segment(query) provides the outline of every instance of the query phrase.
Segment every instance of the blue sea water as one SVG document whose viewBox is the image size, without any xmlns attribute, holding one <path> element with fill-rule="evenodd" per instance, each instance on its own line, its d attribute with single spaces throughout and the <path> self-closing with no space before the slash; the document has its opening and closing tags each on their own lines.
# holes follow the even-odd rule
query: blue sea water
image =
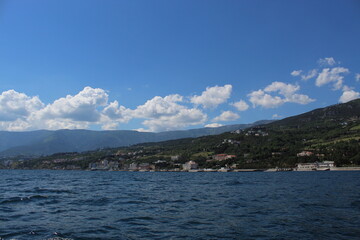
<svg viewBox="0 0 360 240">
<path fill-rule="evenodd" d="M 0 239 L 159 239 L 360 239 L 360 172 L 281 172 L 269 173 L 263 172 L 241 173 L 186 173 L 164 172 L 101 172 L 26 170 L 0 170 Z"/>
</svg>

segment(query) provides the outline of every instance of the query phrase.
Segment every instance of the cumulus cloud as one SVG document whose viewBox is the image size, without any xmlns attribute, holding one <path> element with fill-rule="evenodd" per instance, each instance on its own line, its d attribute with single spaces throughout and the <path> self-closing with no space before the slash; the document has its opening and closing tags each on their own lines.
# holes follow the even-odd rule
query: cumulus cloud
<svg viewBox="0 0 360 240">
<path fill-rule="evenodd" d="M 267 108 L 275 108 L 285 103 L 284 99 L 278 96 L 274 96 L 274 97 L 270 95 L 265 93 L 264 91 L 260 89 L 261 90 L 250 92 L 252 93 L 248 94 L 249 98 L 249 100 L 253 105 L 253 107 L 260 106 Z"/>
<path fill-rule="evenodd" d="M 321 66 L 332 66 L 336 64 L 336 62 L 334 58 L 332 57 L 328 57 L 330 58 L 321 58 L 318 60 L 318 64 Z"/>
<path fill-rule="evenodd" d="M 48 105 L 43 109 L 39 113 L 40 117 L 44 119 L 54 119 L 58 118 L 62 119 L 66 119 L 74 121 L 95 122 L 99 120 L 101 116 L 97 108 L 101 106 L 106 106 L 108 99 L 108 95 L 103 89 L 97 88 L 85 87 L 84 89 L 74 96 L 68 94 L 65 98 L 61 98 Z"/>
<path fill-rule="evenodd" d="M 345 103 L 355 99 L 360 98 L 360 93 L 355 91 L 351 89 L 346 89 L 341 96 L 339 100 L 340 103 Z"/>
<path fill-rule="evenodd" d="M 173 94 L 175 95 L 171 95 L 164 97 L 156 96 L 150 100 L 149 100 L 144 104 L 139 106 L 134 110 L 132 114 L 134 117 L 143 118 L 158 118 L 162 116 L 168 116 L 176 114 L 180 111 L 186 108 L 185 106 L 178 104 L 178 103 L 183 101 L 183 97 L 177 94 Z"/>
<path fill-rule="evenodd" d="M 337 67 L 333 68 L 324 68 L 320 74 L 318 76 L 315 83 L 317 85 L 316 86 L 320 87 L 324 85 L 329 83 L 333 83 L 333 88 L 334 90 L 338 90 L 341 89 L 344 81 L 343 82 L 344 77 L 343 74 L 349 73 L 349 69 L 341 67 Z"/>
<path fill-rule="evenodd" d="M 216 122 L 221 121 L 219 122 L 228 121 L 233 121 L 239 119 L 240 117 L 239 115 L 231 111 L 226 111 L 222 112 L 219 116 L 216 117 L 211 121 Z"/>
<path fill-rule="evenodd" d="M 196 96 L 191 97 L 190 101 L 194 104 L 198 105 L 202 105 L 205 108 L 214 108 L 221 104 L 226 102 L 230 97 L 232 89 L 232 85 L 223 85 L 225 86 L 221 86 L 207 87 L 205 91 L 199 96 L 195 95 Z"/>
<path fill-rule="evenodd" d="M 288 84 L 281 82 L 273 82 L 264 89 L 265 92 L 278 92 L 282 95 L 287 96 L 292 94 L 300 89 L 301 88 L 297 85 Z"/>
<path fill-rule="evenodd" d="M 149 128 L 146 130 L 157 131 L 172 130 L 200 124 L 203 124 L 207 119 L 207 115 L 197 108 L 190 108 L 181 104 L 183 101 L 183 97 L 177 94 L 161 97 L 157 96 L 134 109 L 129 109 L 121 105 L 116 100 L 108 104 L 108 95 L 105 90 L 98 88 L 86 87 L 76 95 L 68 95 L 53 102 L 46 105 L 42 103 L 38 97 L 30 97 L 24 94 L 11 90 L 4 92 L 0 95 L 0 129 L 5 130 L 15 131 L 39 129 L 83 129 L 88 128 L 93 125 L 100 125 L 102 129 L 107 130 L 117 129 L 120 123 L 126 123 L 134 118 L 145 119 L 142 124 Z"/>
<path fill-rule="evenodd" d="M 311 102 L 316 101 L 315 100 L 306 95 L 295 93 L 301 89 L 298 85 L 288 84 L 281 82 L 274 82 L 269 85 L 262 90 L 262 89 L 252 92 L 248 94 L 249 100 L 253 105 L 253 107 L 260 106 L 267 108 L 275 108 L 280 106 L 283 104 L 288 102 L 302 104 L 307 104 Z M 273 96 L 269 93 L 276 93 L 281 96 Z"/>
<path fill-rule="evenodd" d="M 238 111 L 246 111 L 249 107 L 249 106 L 245 101 L 241 100 L 240 101 L 232 103 L 231 105 L 235 107 Z"/>
<path fill-rule="evenodd" d="M 200 110 L 195 108 L 190 109 L 182 108 L 176 114 L 170 115 L 163 115 L 159 117 L 143 121 L 143 125 L 148 127 L 149 130 L 154 132 L 165 131 L 180 129 L 184 128 L 184 127 L 202 124 L 207 120 L 207 115 Z"/>
<path fill-rule="evenodd" d="M 103 89 L 86 87 L 75 96 L 69 95 L 63 98 L 60 98 L 45 106 L 38 97 L 30 97 L 23 93 L 19 93 L 13 90 L 3 92 L 0 96 L 0 128 L 4 130 L 16 131 L 40 129 L 79 129 L 88 128 L 92 124 L 102 124 L 102 120 L 107 120 L 103 124 L 110 124 L 111 117 L 123 110 L 121 107 L 118 107 L 117 112 L 114 109 L 111 113 L 111 109 L 117 107 L 118 102 L 107 105 L 108 95 Z M 103 113 L 98 109 L 106 107 Z M 7 123 L 5 121 L 12 121 Z"/>
<path fill-rule="evenodd" d="M 121 122 L 127 122 L 132 118 L 131 114 L 131 110 L 123 106 L 119 106 L 119 105 L 118 101 L 115 100 L 105 107 L 102 112 L 103 116 L 107 117 L 111 120 L 115 120 Z"/>
<path fill-rule="evenodd" d="M 149 100 L 144 104 L 139 106 L 134 110 L 124 110 L 128 116 L 129 114 L 134 118 L 142 118 L 146 119 L 141 123 L 149 129 L 139 129 L 142 131 L 166 131 L 184 128 L 185 127 L 194 125 L 203 124 L 207 119 L 207 115 L 200 110 L 196 108 L 189 108 L 181 104 L 183 101 L 183 97 L 177 94 L 169 95 L 164 97 L 157 96 Z"/>
<path fill-rule="evenodd" d="M 31 125 L 25 120 L 19 119 L 17 119 L 13 121 L 0 121 L 0 128 L 1 130 L 14 131 L 23 131 L 23 130 L 31 128 Z"/>
<path fill-rule="evenodd" d="M 33 112 L 40 109 L 45 106 L 37 96 L 33 97 L 30 97 L 23 93 L 20 93 L 13 90 L 9 90 L 3 92 L 0 96 L 0 121 L 14 121 L 18 119 L 23 119 L 29 116 Z"/>
<path fill-rule="evenodd" d="M 222 124 L 216 123 L 210 123 L 212 124 L 208 124 L 203 127 L 210 128 L 215 128 L 223 126 Z"/>
</svg>

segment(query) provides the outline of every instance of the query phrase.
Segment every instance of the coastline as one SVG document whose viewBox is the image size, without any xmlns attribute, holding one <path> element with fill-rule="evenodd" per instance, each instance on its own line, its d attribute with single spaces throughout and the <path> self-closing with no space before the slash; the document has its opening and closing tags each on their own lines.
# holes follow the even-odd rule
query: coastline
<svg viewBox="0 0 360 240">
<path fill-rule="evenodd" d="M 282 172 L 321 172 L 328 171 L 326 172 L 332 171 L 330 172 L 337 171 L 360 171 L 360 166 L 358 167 L 331 167 L 330 169 L 322 170 L 298 170 L 295 168 L 280 168 L 258 169 L 201 169 L 183 170 L 173 169 L 165 170 L 167 169 L 153 170 L 104 170 L 99 170 L 101 169 L 96 170 L 84 169 L 86 170 L 78 169 L 23 169 L 7 169 L 5 168 L 0 170 L 50 170 L 59 171 L 57 170 L 64 171 L 81 171 L 104 172 L 187 172 L 191 173 L 208 172 L 219 172 L 223 173 L 230 172 Z"/>
</svg>

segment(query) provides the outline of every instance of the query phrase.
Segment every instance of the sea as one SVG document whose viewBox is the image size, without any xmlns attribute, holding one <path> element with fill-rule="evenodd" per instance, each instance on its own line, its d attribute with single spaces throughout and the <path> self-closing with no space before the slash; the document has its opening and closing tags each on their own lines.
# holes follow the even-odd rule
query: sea
<svg viewBox="0 0 360 240">
<path fill-rule="evenodd" d="M 360 171 L 346 172 L 337 171 L 315 172 L 230 172 L 226 173 L 208 172 L 187 173 L 183 172 L 110 172 L 31 170 L 0 170 L 0 240 L 12 239 L 25 240 L 39 239 L 43 240 L 112 239 L 274 239 L 360 239 Z"/>
</svg>

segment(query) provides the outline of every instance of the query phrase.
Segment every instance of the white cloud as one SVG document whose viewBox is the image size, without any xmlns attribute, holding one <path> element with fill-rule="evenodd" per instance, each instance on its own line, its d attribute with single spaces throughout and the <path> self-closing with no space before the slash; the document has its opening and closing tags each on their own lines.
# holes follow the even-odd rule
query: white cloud
<svg viewBox="0 0 360 240">
<path fill-rule="evenodd" d="M 332 66 L 336 64 L 336 62 L 334 58 L 332 57 L 328 57 L 330 58 L 321 58 L 318 60 L 318 64 L 321 66 Z"/>
<path fill-rule="evenodd" d="M 317 78 L 315 84 L 319 87 L 329 83 L 333 83 L 333 86 L 334 90 L 338 90 L 342 88 L 344 76 L 341 75 L 344 74 L 349 73 L 349 70 L 346 68 L 340 67 L 336 67 L 331 69 L 329 68 L 324 68 Z"/>
<path fill-rule="evenodd" d="M 33 112 L 40 109 L 45 106 L 37 96 L 33 97 L 30 97 L 23 93 L 20 93 L 13 90 L 9 90 L 4 92 L 0 96 L 0 121 L 14 121 L 18 119 L 22 119 L 26 118 Z"/>
<path fill-rule="evenodd" d="M 299 90 L 301 88 L 297 85 L 288 84 L 281 82 L 273 82 L 264 89 L 265 92 L 279 92 L 281 95 L 288 96 Z"/>
<path fill-rule="evenodd" d="M 355 78 L 356 81 L 360 81 L 360 73 L 356 73 Z"/>
<path fill-rule="evenodd" d="M 301 78 L 301 80 L 306 81 L 316 76 L 317 74 L 317 69 L 313 69 L 307 72 L 309 73 L 303 73 L 303 70 L 293 70 L 295 71 L 291 72 L 291 75 L 295 77 L 300 76 Z"/>
<path fill-rule="evenodd" d="M 45 106 L 38 97 L 29 97 L 22 93 L 17 93 L 16 91 L 12 90 L 5 92 L 0 96 L 0 116 L 4 116 L 0 121 L 8 120 L 13 122 L 7 124 L 3 122 L 0 124 L 0 128 L 6 130 L 15 131 L 41 129 L 80 129 L 88 128 L 92 124 L 100 123 L 104 116 L 98 109 L 105 107 L 107 103 L 108 97 L 107 93 L 103 89 L 86 87 L 84 89 L 74 96 L 70 95 L 56 100 L 52 103 Z"/>
<path fill-rule="evenodd" d="M 167 95 L 169 96 L 163 97 L 157 96 L 149 100 L 144 104 L 139 106 L 134 110 L 125 110 L 126 114 L 131 116 L 135 118 L 145 118 L 145 120 L 141 123 L 149 129 L 142 128 L 138 130 L 145 131 L 166 131 L 184 128 L 185 127 L 194 125 L 203 124 L 207 120 L 207 115 L 200 110 L 196 108 L 188 108 L 185 106 L 178 103 L 183 102 L 183 97 L 177 94 Z"/>
<path fill-rule="evenodd" d="M 101 116 L 97 108 L 101 106 L 106 106 L 108 99 L 108 95 L 103 89 L 97 88 L 85 87 L 84 89 L 74 96 L 68 94 L 65 98 L 61 98 L 48 105 L 43 109 L 39 112 L 40 118 L 45 119 L 65 119 L 73 121 L 94 122 L 99 121 Z"/>
<path fill-rule="evenodd" d="M 115 100 L 105 107 L 102 112 L 104 116 L 108 117 L 109 119 L 118 121 L 119 122 L 127 122 L 132 118 L 131 113 L 132 111 L 123 106 L 119 106 L 119 105 L 118 101 Z"/>
<path fill-rule="evenodd" d="M 170 95 L 163 98 L 164 97 L 157 96 L 148 101 L 144 104 L 139 106 L 134 110 L 132 114 L 134 117 L 141 118 L 158 118 L 162 116 L 170 116 L 176 114 L 183 109 L 187 108 L 186 107 L 182 105 L 178 104 L 178 102 L 182 102 L 183 101 L 183 97 L 177 94 L 173 94 L 175 95 Z"/>
<path fill-rule="evenodd" d="M 203 127 L 210 128 L 215 128 L 223 126 L 222 124 L 216 123 L 210 123 L 212 124 L 208 124 Z"/>
<path fill-rule="evenodd" d="M 143 121 L 143 125 L 147 126 L 148 130 L 156 132 L 163 131 L 168 131 L 172 130 L 181 129 L 185 127 L 190 126 L 202 124 L 207 120 L 207 115 L 200 110 L 195 108 L 190 109 L 182 108 L 176 114 L 172 115 L 163 115 L 159 117 Z"/>
<path fill-rule="evenodd" d="M 315 101 L 315 99 L 313 99 L 306 95 L 300 94 L 292 94 L 294 95 L 287 96 L 285 100 L 287 102 L 296 103 L 300 104 L 305 105 L 307 104 Z"/>
<path fill-rule="evenodd" d="M 245 101 L 241 100 L 240 101 L 229 104 L 233 106 L 236 108 L 237 108 L 238 111 L 246 111 L 249 107 L 249 106 Z"/>
<path fill-rule="evenodd" d="M 291 72 L 291 75 L 294 76 L 299 76 L 302 72 L 302 70 L 295 70 Z"/>
<path fill-rule="evenodd" d="M 152 132 L 148 129 L 140 128 L 136 129 L 132 129 L 135 131 L 142 132 Z"/>
<path fill-rule="evenodd" d="M 108 123 L 103 123 L 101 127 L 101 129 L 106 130 L 117 130 L 119 123 L 117 122 L 106 122 Z"/>
<path fill-rule="evenodd" d="M 13 121 L 0 121 L 0 128 L 1 130 L 12 131 L 22 131 L 31 128 L 31 125 L 25 120 L 19 119 L 17 119 Z"/>
<path fill-rule="evenodd" d="M 149 129 L 142 131 L 159 131 L 180 129 L 188 126 L 201 125 L 207 120 L 207 115 L 197 108 L 189 108 L 184 105 L 180 105 L 183 101 L 183 97 L 177 94 L 161 97 L 157 96 L 132 110 L 120 105 L 118 101 L 108 102 L 108 95 L 105 90 L 97 88 L 86 87 L 77 94 L 60 98 L 45 106 L 38 97 L 30 97 L 24 94 L 11 90 L 3 92 L 0 96 L 0 130 L 18 131 L 40 129 L 86 129 L 93 125 L 100 125 L 102 129 L 107 130 L 117 129 L 120 123 L 126 123 L 134 118 L 140 118 L 145 119 L 142 124 Z"/>
<path fill-rule="evenodd" d="M 279 119 L 283 117 L 277 114 L 273 114 L 272 117 L 272 119 Z"/>
<path fill-rule="evenodd" d="M 206 90 L 199 96 L 194 95 L 196 96 L 191 97 L 190 101 L 195 104 L 197 105 L 201 105 L 205 108 L 214 108 L 221 104 L 226 102 L 229 97 L 230 97 L 232 89 L 232 85 L 224 85 L 222 88 L 221 86 L 207 87 Z"/>
<path fill-rule="evenodd" d="M 274 82 L 269 85 L 263 90 L 254 91 L 248 94 L 249 100 L 253 105 L 253 107 L 260 106 L 267 108 L 275 108 L 280 106 L 283 104 L 288 102 L 302 104 L 307 104 L 311 102 L 316 101 L 306 95 L 300 94 L 295 93 L 301 89 L 298 85 L 287 84 L 282 82 Z M 273 96 L 269 94 L 274 92 L 280 94 L 280 96 Z"/>
<path fill-rule="evenodd" d="M 225 111 L 221 113 L 222 114 L 216 117 L 212 120 L 213 122 L 224 121 L 233 121 L 239 119 L 240 117 L 239 115 L 231 111 Z"/>
<path fill-rule="evenodd" d="M 31 124 L 31 128 L 34 129 L 47 129 L 51 130 L 66 129 L 86 129 L 90 126 L 89 122 L 81 121 L 76 121 L 68 119 L 42 119 L 38 120 L 34 119 L 29 119 L 29 123 Z"/>
<path fill-rule="evenodd" d="M 346 85 L 344 85 L 342 89 L 343 93 L 345 91 L 349 91 L 353 89 L 353 88 Z"/>
<path fill-rule="evenodd" d="M 348 89 L 344 91 L 339 100 L 340 103 L 345 103 L 355 99 L 360 98 L 360 93 L 350 89 Z"/>
<path fill-rule="evenodd" d="M 260 106 L 267 108 L 275 108 L 285 103 L 284 99 L 283 99 L 278 96 L 273 97 L 273 96 L 270 95 L 265 93 L 264 91 L 260 89 L 261 90 L 250 92 L 252 93 L 248 94 L 249 98 L 249 100 L 253 105 L 253 107 Z"/>
<path fill-rule="evenodd" d="M 306 81 L 310 79 L 315 77 L 318 73 L 317 69 L 314 69 L 310 70 L 307 74 L 303 74 L 301 75 L 301 79 L 304 81 Z"/>
</svg>

